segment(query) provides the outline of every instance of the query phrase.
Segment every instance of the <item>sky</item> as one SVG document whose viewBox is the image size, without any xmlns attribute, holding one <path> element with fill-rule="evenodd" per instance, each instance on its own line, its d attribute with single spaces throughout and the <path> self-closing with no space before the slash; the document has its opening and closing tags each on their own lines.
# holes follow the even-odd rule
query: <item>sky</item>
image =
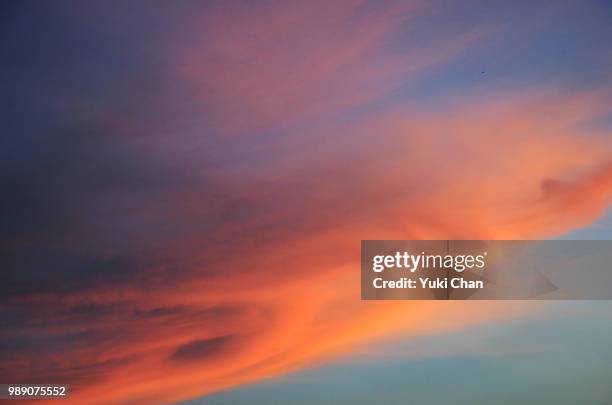
<svg viewBox="0 0 612 405">
<path fill-rule="evenodd" d="M 359 298 L 359 245 L 364 239 L 611 239 L 612 165 L 612 6 L 602 1 L 516 2 L 494 1 L 132 1 L 7 1 L 0 6 L 0 82 L 4 95 L 0 149 L 0 256 L 3 278 L 0 290 L 0 380 L 9 383 L 41 382 L 70 383 L 74 404 L 128 404 L 315 403 L 407 403 L 502 404 L 509 398 L 542 403 L 607 403 L 612 396 L 604 378 L 610 374 L 610 304 L 606 302 L 362 302 Z"/>
</svg>

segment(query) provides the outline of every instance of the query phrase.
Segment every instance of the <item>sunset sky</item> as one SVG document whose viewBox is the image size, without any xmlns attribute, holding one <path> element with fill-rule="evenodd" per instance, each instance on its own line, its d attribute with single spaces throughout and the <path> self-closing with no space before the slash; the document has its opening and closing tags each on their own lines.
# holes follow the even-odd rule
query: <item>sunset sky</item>
<svg viewBox="0 0 612 405">
<path fill-rule="evenodd" d="M 575 403 L 608 404 L 612 399 L 612 302 L 439 302 L 419 301 L 369 302 L 360 300 L 359 246 L 364 239 L 612 239 L 612 3 L 604 1 L 127 1 L 6 1 L 0 4 L 0 59 L 2 94 L 0 257 L 0 383 L 66 383 L 72 386 L 69 403 L 80 404 L 436 404 Z"/>
</svg>

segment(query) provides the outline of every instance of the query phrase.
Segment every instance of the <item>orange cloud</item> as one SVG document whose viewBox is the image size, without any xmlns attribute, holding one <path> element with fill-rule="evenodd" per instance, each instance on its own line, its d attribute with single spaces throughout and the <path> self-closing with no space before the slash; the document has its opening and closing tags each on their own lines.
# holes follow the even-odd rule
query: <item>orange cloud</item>
<svg viewBox="0 0 612 405">
<path fill-rule="evenodd" d="M 348 352 L 368 341 L 393 334 L 438 333 L 517 313 L 505 305 L 445 306 L 441 303 L 389 302 L 363 302 L 359 301 L 358 240 L 376 238 L 527 238 L 553 235 L 591 222 L 609 206 L 611 194 L 610 150 L 608 140 L 578 129 L 578 123 L 591 118 L 591 110 L 564 111 L 564 127 L 533 110 L 561 108 L 559 98 L 523 95 L 493 98 L 483 107 L 480 102 L 448 109 L 443 115 L 407 109 L 394 113 L 361 118 L 345 129 L 346 137 L 335 138 L 333 148 L 349 152 L 308 166 L 303 163 L 322 155 L 306 150 L 292 162 L 283 162 L 281 177 L 235 187 L 234 192 L 247 196 L 261 216 L 243 222 L 227 220 L 211 240 L 194 233 L 163 253 L 150 252 L 141 261 L 146 270 L 141 286 L 136 279 L 124 286 L 98 287 L 68 294 L 24 297 L 23 304 L 48 306 L 50 314 L 68 313 L 53 324 L 32 322 L 27 333 L 75 337 L 75 345 L 67 352 L 56 353 L 35 361 L 8 357 L 18 380 L 49 378 L 74 384 L 72 403 L 169 403 L 310 366 L 322 360 Z M 351 137 L 376 138 L 371 147 L 352 147 Z M 197 211 L 175 213 L 177 222 L 197 216 Z M 79 319 L 78 308 L 97 317 Z M 196 191 L 180 196 L 198 202 Z M 528 101 L 539 100 L 535 107 Z"/>
</svg>

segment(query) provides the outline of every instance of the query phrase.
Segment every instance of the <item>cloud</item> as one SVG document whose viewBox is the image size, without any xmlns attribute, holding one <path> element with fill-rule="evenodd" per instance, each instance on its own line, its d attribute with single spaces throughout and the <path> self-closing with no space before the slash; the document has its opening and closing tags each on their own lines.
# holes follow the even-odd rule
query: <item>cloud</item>
<svg viewBox="0 0 612 405">
<path fill-rule="evenodd" d="M 397 39 L 422 6 L 414 2 L 387 2 L 386 6 L 376 7 L 364 0 L 333 2 L 311 2 L 265 3 L 259 6 L 231 7 L 213 12 L 194 32 L 177 57 L 180 76 L 191 83 L 216 129 L 226 134 L 268 129 L 273 126 L 305 120 L 315 120 L 342 113 L 376 100 L 414 80 L 428 68 L 451 59 L 475 44 L 491 29 L 484 28 L 447 35 L 434 35 L 422 41 L 397 43 Z"/>
<path fill-rule="evenodd" d="M 516 238 L 550 236 L 595 220 L 610 203 L 609 141 L 575 129 L 579 122 L 592 118 L 589 113 L 579 112 L 560 129 L 514 100 L 530 100 L 525 94 L 518 96 L 492 96 L 485 109 L 478 103 L 452 107 L 442 115 L 405 108 L 393 113 L 360 117 L 327 147 L 342 152 L 340 158 L 305 149 L 289 162 L 279 161 L 279 175 L 271 178 L 248 175 L 224 188 L 233 192 L 219 204 L 242 200 L 235 210 L 215 226 L 198 228 L 217 215 L 210 207 L 208 193 L 195 189 L 162 192 L 167 205 L 193 208 L 172 211 L 169 221 L 182 230 L 167 240 L 164 249 L 144 248 L 151 236 L 139 229 L 141 240 L 123 251 L 130 261 L 89 257 L 90 267 L 66 257 L 72 265 L 87 271 L 65 281 L 71 288 L 53 287 L 45 281 L 38 292 L 11 294 L 8 309 L 16 312 L 13 327 L 2 332 L 5 364 L 12 370 L 12 380 L 74 381 L 73 402 L 141 402 L 162 403 L 187 398 L 312 365 L 324 359 L 346 353 L 368 341 L 393 334 L 428 334 L 513 315 L 504 305 L 469 306 L 470 320 L 458 316 L 456 324 L 440 324 L 450 319 L 449 308 L 433 303 L 359 302 L 358 240 L 369 238 Z M 350 139 L 376 137 L 371 147 L 357 146 Z M 551 95 L 543 105 L 550 109 L 559 97 Z M 106 216 L 106 223 L 130 216 Z M 120 277 L 108 277 L 109 270 Z"/>
<path fill-rule="evenodd" d="M 222 336 L 209 339 L 197 340 L 183 345 L 177 348 L 173 354 L 172 359 L 177 361 L 188 362 L 192 361 L 201 362 L 212 357 L 220 356 L 223 357 L 225 351 L 230 349 L 230 344 L 236 339 L 230 335 L 228 336 Z"/>
<path fill-rule="evenodd" d="M 151 50 L 158 64 L 146 71 L 162 82 L 157 87 L 120 76 L 103 94 L 123 94 L 111 100 L 91 98 L 93 112 L 59 108 L 64 114 L 52 131 L 33 131 L 49 142 L 33 157 L 30 142 L 15 149 L 27 157 L 4 178 L 12 191 L 3 208 L 12 215 L 2 217 L 8 231 L 2 233 L 3 264 L 8 269 L 0 300 L 3 321 L 10 326 L 0 331 L 3 382 L 71 382 L 73 403 L 169 403 L 296 370 L 351 352 L 374 340 L 396 335 L 411 336 L 442 333 L 514 315 L 526 309 L 506 306 L 415 302 L 360 302 L 359 297 L 359 243 L 360 239 L 533 238 L 553 236 L 594 221 L 611 204 L 609 131 L 588 125 L 609 113 L 609 101 L 604 93 L 556 88 L 498 89 L 428 104 L 396 96 L 404 86 L 427 76 L 430 68 L 447 66 L 465 49 L 482 45 L 480 30 L 449 34 L 428 29 L 424 40 L 402 36 L 421 10 L 412 5 L 381 8 L 365 2 L 303 3 L 253 5 L 247 3 L 185 13 L 186 39 Z M 144 43 L 140 33 L 129 31 L 118 48 Z"/>
</svg>

